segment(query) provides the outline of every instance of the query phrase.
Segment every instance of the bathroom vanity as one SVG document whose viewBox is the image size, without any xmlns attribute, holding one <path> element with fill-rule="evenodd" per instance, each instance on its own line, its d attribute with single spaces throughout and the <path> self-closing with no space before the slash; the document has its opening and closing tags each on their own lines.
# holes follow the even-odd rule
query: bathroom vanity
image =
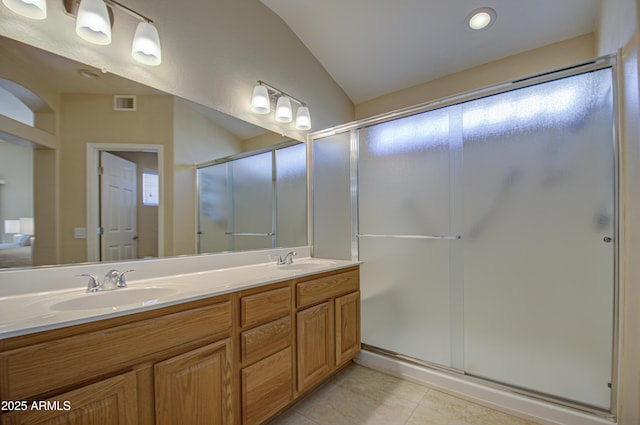
<svg viewBox="0 0 640 425">
<path fill-rule="evenodd" d="M 3 404 L 0 420 L 1 425 L 16 424 L 102 423 L 117 424 L 259 424 L 266 422 L 349 362 L 360 350 L 359 266 L 352 262 L 334 262 L 332 267 L 301 266 L 277 275 L 270 264 L 271 274 L 266 283 L 224 285 L 216 292 L 195 296 L 193 292 L 182 301 L 174 294 L 172 301 L 147 308 L 139 306 L 130 311 L 105 317 L 89 315 L 75 324 L 0 339 L 0 393 Z M 204 285 L 210 275 L 200 274 L 192 276 L 196 285 Z M 229 280 L 243 273 L 230 269 Z M 182 276 L 177 285 L 185 285 L 190 276 Z M 137 285 L 117 290 L 123 294 Z M 224 275 L 224 271 L 214 276 L 218 282 Z"/>
</svg>

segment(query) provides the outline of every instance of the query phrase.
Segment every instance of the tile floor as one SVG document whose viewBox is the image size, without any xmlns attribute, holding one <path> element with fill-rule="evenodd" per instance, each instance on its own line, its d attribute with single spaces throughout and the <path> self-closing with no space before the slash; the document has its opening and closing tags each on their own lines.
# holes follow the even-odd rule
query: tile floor
<svg viewBox="0 0 640 425">
<path fill-rule="evenodd" d="M 536 425 L 532 422 L 514 417 L 488 408 L 459 399 L 438 391 L 393 377 L 353 363 L 318 389 L 273 420 L 269 425 L 434 425 Z"/>
</svg>

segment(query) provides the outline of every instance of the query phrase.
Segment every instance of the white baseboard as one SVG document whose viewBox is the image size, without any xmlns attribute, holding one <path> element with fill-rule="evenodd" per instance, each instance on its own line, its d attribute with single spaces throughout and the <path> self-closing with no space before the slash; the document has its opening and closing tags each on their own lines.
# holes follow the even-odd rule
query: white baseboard
<svg viewBox="0 0 640 425">
<path fill-rule="evenodd" d="M 546 425 L 611 425 L 616 423 L 608 419 L 514 393 L 483 385 L 460 376 L 406 362 L 364 350 L 355 359 L 356 363 L 406 380 L 439 390 L 463 399 L 518 417 Z"/>
</svg>

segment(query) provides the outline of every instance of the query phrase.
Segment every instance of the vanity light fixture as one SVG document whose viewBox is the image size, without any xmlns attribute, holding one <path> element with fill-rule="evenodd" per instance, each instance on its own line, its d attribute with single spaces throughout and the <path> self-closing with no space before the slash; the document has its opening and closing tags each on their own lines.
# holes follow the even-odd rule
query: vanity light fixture
<svg viewBox="0 0 640 425">
<path fill-rule="evenodd" d="M 74 15 L 74 10 L 79 1 L 77 12 L 76 32 L 79 36 L 89 42 L 102 45 L 111 43 L 111 27 L 113 23 L 113 16 L 106 6 L 112 6 L 141 21 L 138 25 L 133 40 L 131 54 L 136 61 L 148 65 L 155 66 L 161 64 L 161 47 L 158 32 L 151 19 L 114 0 L 63 0 L 66 9 L 69 14 Z"/>
<path fill-rule="evenodd" d="M 103 0 L 82 0 L 77 11 L 76 24 L 76 34 L 84 40 L 94 44 L 103 45 L 107 45 L 111 43 L 111 23 L 109 13 L 106 5 Z"/>
<path fill-rule="evenodd" d="M 252 111 L 259 114 L 266 114 L 270 112 L 270 97 L 267 88 L 263 85 L 260 84 L 254 87 L 252 98 Z"/>
<path fill-rule="evenodd" d="M 311 127 L 311 122 L 310 115 L 308 107 L 304 106 L 300 106 L 297 111 L 296 118 L 296 128 L 300 130 L 309 130 Z"/>
<path fill-rule="evenodd" d="M 288 123 L 292 121 L 292 115 L 291 102 L 287 96 L 280 96 L 277 101 L 275 116 L 276 121 L 283 123 Z"/>
<path fill-rule="evenodd" d="M 495 22 L 497 15 L 496 11 L 494 9 L 487 7 L 483 7 L 474 10 L 470 12 L 467 16 L 466 20 L 466 24 L 468 28 L 475 31 L 489 28 Z"/>
<path fill-rule="evenodd" d="M 39 20 L 45 19 L 47 16 L 46 0 L 2 0 L 3 4 L 11 10 L 16 13 L 29 18 Z"/>
<path fill-rule="evenodd" d="M 311 121 L 309 109 L 305 103 L 294 97 L 264 82 L 259 80 L 254 88 L 251 101 L 251 107 L 253 112 L 260 114 L 266 114 L 270 112 L 272 99 L 275 99 L 276 106 L 275 113 L 275 120 L 282 123 L 288 123 L 293 121 L 293 117 L 292 102 L 299 105 L 296 112 L 295 128 L 299 130 L 309 130 L 311 127 Z"/>
<path fill-rule="evenodd" d="M 151 21 L 144 22 L 140 22 L 137 27 L 132 45 L 132 57 L 139 62 L 148 65 L 155 66 L 161 64 L 161 49 L 158 31 Z"/>
<path fill-rule="evenodd" d="M 133 39 L 131 55 L 137 61 L 144 64 L 153 66 L 161 64 L 161 47 L 158 32 L 151 19 L 114 0 L 61 0 L 68 15 L 76 17 L 76 32 L 79 37 L 91 43 L 101 45 L 107 45 L 111 43 L 111 30 L 114 19 L 112 8 L 114 7 L 141 21 L 138 25 Z M 3 4 L 13 11 L 23 16 L 34 19 L 46 19 L 47 13 L 46 0 L 2 0 Z"/>
</svg>

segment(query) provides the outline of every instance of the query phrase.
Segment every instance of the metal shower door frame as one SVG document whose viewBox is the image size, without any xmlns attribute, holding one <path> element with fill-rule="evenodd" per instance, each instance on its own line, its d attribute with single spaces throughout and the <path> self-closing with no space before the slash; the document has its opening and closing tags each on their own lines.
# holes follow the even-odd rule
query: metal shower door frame
<svg viewBox="0 0 640 425">
<path fill-rule="evenodd" d="M 535 393 L 526 393 L 527 395 L 610 419 L 615 419 L 617 415 L 618 366 L 619 346 L 620 266 L 621 250 L 623 245 L 621 229 L 623 225 L 621 214 L 620 177 L 620 143 L 619 138 L 620 116 L 619 69 L 616 55 L 612 54 L 569 66 L 470 91 L 349 123 L 309 134 L 308 167 L 309 190 L 308 195 L 309 214 L 308 239 L 313 253 L 314 238 L 312 221 L 314 208 L 313 203 L 313 143 L 317 140 L 344 133 L 350 133 L 350 172 L 351 224 L 351 260 L 359 260 L 359 236 L 375 237 L 375 235 L 358 235 L 358 175 L 359 153 L 359 130 L 366 127 L 438 109 L 520 89 L 584 73 L 608 68 L 612 68 L 613 106 L 613 126 L 612 130 L 613 150 L 613 207 L 614 211 L 613 260 L 613 313 L 611 391 L 610 409 L 607 411 Z M 506 384 L 496 383 L 480 378 L 468 377 L 468 379 L 490 386 L 523 394 Z M 430 238 L 457 238 L 456 235 L 424 235 Z M 417 363 L 447 371 L 447 369 L 417 361 Z M 412 360 L 398 354 L 399 359 L 406 361 Z M 401 237 L 405 235 L 391 235 Z"/>
</svg>

